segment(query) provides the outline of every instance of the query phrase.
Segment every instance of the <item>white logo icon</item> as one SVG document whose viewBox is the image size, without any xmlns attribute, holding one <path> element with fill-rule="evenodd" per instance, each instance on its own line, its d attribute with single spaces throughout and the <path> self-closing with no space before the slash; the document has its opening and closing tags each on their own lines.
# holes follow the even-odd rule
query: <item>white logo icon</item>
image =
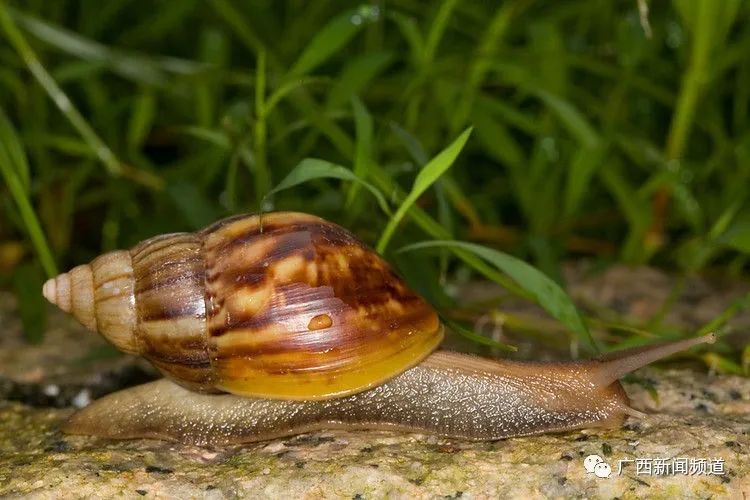
<svg viewBox="0 0 750 500">
<path fill-rule="evenodd" d="M 588 456 L 584 459 L 584 467 L 588 473 L 592 473 L 601 478 L 606 478 L 610 477 L 612 471 L 610 465 L 603 460 L 599 455 L 592 454 Z"/>
<path fill-rule="evenodd" d="M 610 477 L 611 473 L 611 468 L 609 464 L 605 462 L 602 462 L 595 465 L 594 473 L 597 477 L 602 478 L 606 478 Z"/>
<path fill-rule="evenodd" d="M 584 466 L 588 474 L 589 473 L 593 473 L 597 464 L 603 462 L 603 459 L 598 455 L 593 454 L 588 456 L 584 459 Z"/>
</svg>

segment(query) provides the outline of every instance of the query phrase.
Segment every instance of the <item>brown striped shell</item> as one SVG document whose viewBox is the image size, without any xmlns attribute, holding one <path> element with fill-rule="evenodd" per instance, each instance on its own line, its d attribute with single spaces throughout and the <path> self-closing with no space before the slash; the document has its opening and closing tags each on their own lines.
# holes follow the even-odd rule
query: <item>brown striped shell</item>
<svg viewBox="0 0 750 500">
<path fill-rule="evenodd" d="M 46 282 L 43 291 L 45 298 L 72 314 L 89 329 L 98 331 L 124 352 L 141 354 L 171 379 L 200 392 L 225 391 L 241 395 L 288 399 L 316 399 L 343 396 L 373 387 L 417 364 L 438 346 L 444 333 L 435 311 L 396 276 L 386 262 L 342 227 L 308 214 L 278 212 L 255 216 L 239 216 L 223 220 L 198 232 L 167 234 L 146 240 L 129 251 L 113 251 Z"/>
</svg>

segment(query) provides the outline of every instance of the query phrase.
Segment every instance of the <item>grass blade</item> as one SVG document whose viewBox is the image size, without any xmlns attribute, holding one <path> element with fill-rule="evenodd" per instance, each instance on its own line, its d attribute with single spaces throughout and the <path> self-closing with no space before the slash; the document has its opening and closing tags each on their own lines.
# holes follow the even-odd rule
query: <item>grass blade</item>
<svg viewBox="0 0 750 500">
<path fill-rule="evenodd" d="M 590 183 L 596 172 L 603 162 L 607 149 L 603 146 L 599 145 L 594 147 L 588 147 L 582 146 L 573 157 L 570 165 L 565 187 L 563 209 L 563 216 L 569 218 L 575 215 L 584 198 L 589 191 Z"/>
<path fill-rule="evenodd" d="M 411 60 L 413 64 L 418 65 L 422 53 L 424 53 L 424 47 L 425 43 L 418 26 L 415 20 L 411 17 L 405 15 L 396 11 L 390 11 L 388 17 L 394 21 L 402 36 L 409 46 Z"/>
<path fill-rule="evenodd" d="M 544 90 L 536 90 L 535 93 L 549 108 L 559 118 L 561 122 L 576 139 L 584 146 L 590 148 L 598 146 L 601 141 L 600 135 L 579 110 L 568 101 Z"/>
<path fill-rule="evenodd" d="M 454 321 L 448 320 L 441 316 L 441 320 L 452 330 L 461 336 L 471 341 L 479 344 L 506 351 L 515 352 L 518 350 L 515 346 L 499 342 L 478 333 L 473 330 L 462 325 Z"/>
<path fill-rule="evenodd" d="M 598 351 L 598 347 L 572 301 L 560 286 L 541 272 L 523 261 L 505 253 L 477 244 L 458 241 L 427 241 L 402 247 L 399 251 L 409 251 L 426 248 L 459 248 L 475 254 L 509 276 L 521 287 L 529 293 L 533 300 L 577 335 L 583 343 Z"/>
<path fill-rule="evenodd" d="M 356 95 L 361 94 L 362 89 L 378 75 L 386 69 L 394 60 L 393 54 L 386 52 L 375 52 L 377 53 L 363 55 L 350 62 L 337 77 L 327 97 L 326 109 L 336 109 L 346 104 L 350 99 Z"/>
<path fill-rule="evenodd" d="M 373 128 L 372 118 L 363 103 L 357 98 L 353 98 L 352 102 L 355 120 L 356 140 L 354 166 L 353 171 L 355 176 L 361 179 L 367 178 L 367 172 L 369 164 L 371 160 Z M 351 208 L 354 201 L 361 186 L 359 183 L 352 183 L 348 191 L 345 207 Z"/>
<path fill-rule="evenodd" d="M 245 46 L 252 52 L 257 52 L 268 49 L 258 35 L 245 20 L 243 15 L 232 4 L 229 0 L 211 0 L 210 4 L 213 10 L 218 17 L 224 20 Z"/>
<path fill-rule="evenodd" d="M 733 248 L 738 251 L 750 254 L 750 212 L 745 212 L 736 217 L 736 219 L 715 241 Z"/>
<path fill-rule="evenodd" d="M 379 240 L 376 247 L 377 251 L 382 254 L 386 248 L 397 226 L 409 209 L 414 203 L 447 169 L 451 167 L 460 152 L 466 143 L 472 130 L 471 126 L 465 130 L 452 144 L 442 151 L 423 167 L 417 176 L 410 192 L 406 197 L 397 211 L 390 219 Z"/>
<path fill-rule="evenodd" d="M 266 146 L 267 140 L 266 85 L 266 59 L 267 55 L 265 50 L 260 50 L 257 55 L 255 82 L 255 121 L 253 129 L 254 136 L 255 160 L 253 171 L 254 175 L 254 182 L 256 194 L 256 200 L 260 201 L 271 186 L 271 174 L 268 167 Z"/>
<path fill-rule="evenodd" d="M 308 77 L 300 78 L 287 82 L 282 85 L 269 96 L 262 110 L 265 115 L 268 115 L 287 95 L 301 87 L 309 85 L 314 83 L 325 82 L 326 80 L 322 78 Z"/>
<path fill-rule="evenodd" d="M 23 28 L 40 40 L 60 50 L 83 60 L 103 65 L 125 78 L 152 85 L 164 85 L 168 83 L 167 71 L 180 74 L 193 74 L 206 70 L 208 66 L 190 61 L 165 58 L 161 61 L 149 56 L 131 54 L 112 49 L 100 43 L 77 34 L 24 13 L 14 10 L 10 12 Z"/>
<path fill-rule="evenodd" d="M 3 3 L 0 3 L 0 25 L 9 40 L 31 72 L 53 101 L 82 137 L 106 168 L 110 175 L 119 176 L 124 174 L 136 181 L 157 188 L 158 180 L 144 172 L 139 172 L 133 168 L 125 169 L 110 148 L 103 142 L 41 63 L 21 33 L 14 24 Z"/>
<path fill-rule="evenodd" d="M 400 141 L 414 161 L 421 167 L 425 165 L 429 160 L 428 156 L 419 140 L 415 136 L 395 122 L 391 122 L 390 127 L 397 139 Z"/>
<path fill-rule="evenodd" d="M 377 19 L 377 10 L 367 6 L 363 6 L 358 9 L 344 12 L 333 19 L 320 30 L 311 41 L 292 67 L 289 74 L 296 77 L 307 74 L 328 59 L 351 40 L 364 26 L 364 21 Z"/>
<path fill-rule="evenodd" d="M 27 159 L 17 135 L 10 121 L 5 114 L 2 108 L 0 108 L 0 161 L 6 162 L 16 173 L 25 193 L 28 193 L 30 186 L 30 173 Z"/>
<path fill-rule="evenodd" d="M 332 178 L 359 183 L 371 193 L 376 199 L 383 212 L 390 215 L 391 211 L 383 195 L 379 190 L 369 183 L 356 176 L 352 171 L 342 166 L 331 163 L 323 160 L 312 158 L 308 158 L 303 160 L 275 187 L 265 195 L 264 200 L 270 196 L 279 192 L 309 181 L 314 179 L 325 178 Z"/>
<path fill-rule="evenodd" d="M 487 278 L 496 282 L 517 296 L 524 298 L 530 298 L 527 292 L 517 285 L 510 279 L 474 255 L 463 250 L 453 248 L 452 252 L 465 263 Z M 452 238 L 449 231 L 418 206 L 412 206 L 407 215 L 426 233 L 436 239 L 443 240 Z M 382 192 L 389 192 L 399 199 L 406 198 L 400 188 L 384 171 L 378 164 L 372 164 L 370 170 L 372 181 Z"/>
<path fill-rule="evenodd" d="M 27 163 L 16 134 L 10 122 L 6 117 L 2 109 L 0 107 L 0 123 L 5 124 L 0 131 L 0 171 L 17 206 L 22 220 L 31 240 L 33 246 L 48 277 L 52 277 L 58 274 L 57 269 L 45 236 L 22 181 L 18 173 L 23 170 L 23 166 L 12 164 L 20 159 L 23 164 Z M 15 150 L 15 154 L 7 154 L 8 148 Z"/>
<path fill-rule="evenodd" d="M 436 52 L 439 44 L 447 27 L 451 15 L 459 0 L 444 0 L 436 14 L 427 36 L 421 57 L 421 62 L 425 67 L 433 62 Z"/>
<path fill-rule="evenodd" d="M 477 50 L 468 73 L 464 87 L 461 93 L 461 97 L 452 118 L 451 126 L 452 130 L 456 130 L 464 124 L 470 115 L 476 96 L 484 80 L 492 62 L 501 45 L 501 41 L 504 36 L 516 10 L 519 2 L 508 2 L 497 9 L 485 32 L 477 45 Z"/>
<path fill-rule="evenodd" d="M 142 90 L 138 97 L 135 100 L 126 135 L 126 143 L 131 151 L 138 151 L 142 146 L 153 126 L 157 110 L 157 103 L 154 93 L 147 88 Z"/>
</svg>

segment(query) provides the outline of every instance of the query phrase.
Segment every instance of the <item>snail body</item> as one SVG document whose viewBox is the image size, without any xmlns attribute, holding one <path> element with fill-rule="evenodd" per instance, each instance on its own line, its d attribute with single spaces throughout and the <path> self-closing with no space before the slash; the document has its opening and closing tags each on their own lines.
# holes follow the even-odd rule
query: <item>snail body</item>
<svg viewBox="0 0 750 500">
<path fill-rule="evenodd" d="M 112 252 L 45 283 L 43 295 L 126 352 L 141 354 L 168 378 L 108 395 L 73 415 L 64 428 L 65 432 L 119 438 L 149 437 L 199 444 L 225 444 L 257 441 L 328 428 L 404 430 L 472 440 L 487 440 L 596 426 L 617 427 L 633 411 L 618 378 L 629 371 L 696 344 L 713 340 L 712 335 L 624 351 L 600 359 L 559 363 L 518 362 L 485 359 L 451 352 L 435 351 L 444 333 L 435 311 L 398 278 L 385 261 L 341 227 L 309 215 L 283 212 L 226 219 L 196 233 L 176 233 L 146 240 L 129 251 Z"/>
</svg>

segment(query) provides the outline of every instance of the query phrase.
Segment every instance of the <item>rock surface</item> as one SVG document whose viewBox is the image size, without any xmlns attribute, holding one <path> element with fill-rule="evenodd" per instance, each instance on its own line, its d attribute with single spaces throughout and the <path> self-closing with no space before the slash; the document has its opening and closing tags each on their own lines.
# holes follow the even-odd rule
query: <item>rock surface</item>
<svg viewBox="0 0 750 500">
<path fill-rule="evenodd" d="M 478 443 L 438 439 L 429 436 L 375 432 L 324 432 L 241 447 L 208 449 L 150 440 L 114 441 L 61 435 L 57 427 L 72 410 L 38 409 L 11 402 L 0 403 L 0 496 L 33 495 L 38 498 L 135 496 L 182 498 L 198 497 L 347 498 L 497 498 L 584 497 L 655 498 L 742 498 L 750 495 L 750 380 L 738 377 L 701 375 L 690 371 L 645 369 L 638 372 L 635 382 L 625 384 L 635 408 L 650 413 L 645 419 L 630 418 L 622 429 L 611 431 L 588 431 Z M 706 459 L 706 471 L 692 474 L 658 472 L 659 464 L 681 458 L 691 460 L 694 468 Z M 600 478 L 584 469 L 584 458 L 595 453 L 613 468 L 610 478 Z M 629 460 L 618 471 L 620 460 Z"/>
</svg>

